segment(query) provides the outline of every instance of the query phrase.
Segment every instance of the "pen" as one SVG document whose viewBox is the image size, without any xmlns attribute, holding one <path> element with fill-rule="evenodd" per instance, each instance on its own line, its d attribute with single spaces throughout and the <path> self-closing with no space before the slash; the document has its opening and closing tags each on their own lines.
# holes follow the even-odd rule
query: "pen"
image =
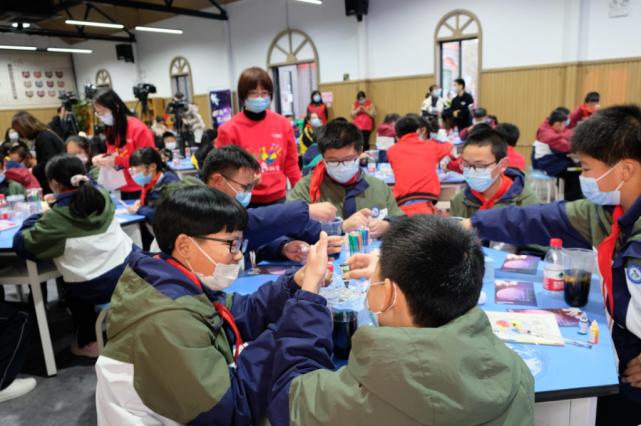
<svg viewBox="0 0 641 426">
<path fill-rule="evenodd" d="M 565 342 L 566 343 L 573 345 L 587 348 L 591 349 L 593 345 L 592 344 L 579 341 L 551 335 L 549 335 L 542 333 L 538 333 L 529 331 L 527 334 L 544 338 L 550 339 L 561 340 Z"/>
</svg>

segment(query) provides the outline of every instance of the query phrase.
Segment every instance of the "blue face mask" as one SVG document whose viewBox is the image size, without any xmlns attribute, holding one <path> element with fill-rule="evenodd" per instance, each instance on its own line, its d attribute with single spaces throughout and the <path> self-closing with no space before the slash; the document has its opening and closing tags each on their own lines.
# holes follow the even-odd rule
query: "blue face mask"
<svg viewBox="0 0 641 426">
<path fill-rule="evenodd" d="M 344 183 L 349 181 L 355 176 L 359 169 L 359 163 L 357 159 L 353 165 L 340 164 L 337 166 L 329 166 L 325 161 L 327 173 L 335 180 L 341 183 Z"/>
<path fill-rule="evenodd" d="M 442 90 L 440 89 L 438 89 L 434 91 L 434 96 L 436 97 L 440 97 L 442 93 Z"/>
<path fill-rule="evenodd" d="M 236 194 L 235 199 L 245 208 L 247 208 L 251 200 L 252 195 L 251 191 L 247 192 L 242 192 L 238 191 L 229 184 L 225 178 L 223 178 L 227 184 Z"/>
<path fill-rule="evenodd" d="M 131 176 L 133 181 L 140 186 L 144 186 L 150 182 L 151 180 L 151 173 L 147 176 L 145 176 L 143 172 L 141 172 Z"/>
<path fill-rule="evenodd" d="M 366 99 L 359 99 L 358 101 L 360 105 L 363 105 L 366 101 Z"/>
<path fill-rule="evenodd" d="M 245 106 L 251 111 L 255 113 L 261 113 L 265 111 L 271 102 L 271 98 L 269 96 L 265 98 L 260 97 L 254 98 L 248 98 L 245 102 Z"/>
<path fill-rule="evenodd" d="M 321 120 L 318 118 L 316 118 L 311 121 L 311 125 L 314 127 L 319 127 L 321 124 Z"/>
<path fill-rule="evenodd" d="M 494 169 L 486 169 L 485 171 L 481 172 L 471 168 L 468 170 L 464 170 L 463 176 L 466 182 L 470 188 L 478 192 L 483 192 L 487 190 L 495 181 L 498 175 L 494 178 L 490 177 L 493 171 L 498 165 Z"/>
<path fill-rule="evenodd" d="M 313 98 L 314 102 L 319 103 L 320 103 L 321 99 L 321 96 L 319 95 L 315 95 Z"/>
<path fill-rule="evenodd" d="M 570 122 L 570 118 L 569 117 L 566 121 L 565 125 L 568 126 L 569 126 Z"/>
<path fill-rule="evenodd" d="M 586 198 L 598 205 L 611 205 L 615 206 L 620 205 L 620 196 L 621 194 L 619 190 L 623 183 L 622 181 L 615 191 L 605 192 L 600 191 L 598 184 L 598 181 L 607 175 L 621 163 L 619 163 L 612 168 L 598 179 L 580 176 L 580 183 L 581 189 Z"/>
</svg>

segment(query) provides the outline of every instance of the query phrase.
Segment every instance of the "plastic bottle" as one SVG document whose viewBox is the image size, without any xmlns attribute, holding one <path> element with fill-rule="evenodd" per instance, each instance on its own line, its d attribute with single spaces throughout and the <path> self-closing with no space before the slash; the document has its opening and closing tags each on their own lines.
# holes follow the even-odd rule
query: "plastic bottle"
<svg viewBox="0 0 641 426">
<path fill-rule="evenodd" d="M 589 343 L 593 344 L 597 344 L 598 343 L 599 333 L 599 329 L 596 320 L 594 320 L 591 325 L 590 329 L 589 330 Z"/>
<path fill-rule="evenodd" d="M 580 318 L 579 325 L 580 330 L 579 331 L 580 334 L 587 334 L 588 332 L 588 326 L 589 322 L 588 320 L 587 313 L 583 312 Z"/>
<path fill-rule="evenodd" d="M 459 131 L 457 126 L 455 126 L 452 135 L 452 143 L 456 144 L 460 142 L 460 140 Z"/>
<path fill-rule="evenodd" d="M 545 290 L 556 291 L 564 291 L 564 269 L 562 255 L 562 240 L 554 238 L 550 242 L 551 249 L 547 254 L 545 258 L 543 286 Z"/>
</svg>

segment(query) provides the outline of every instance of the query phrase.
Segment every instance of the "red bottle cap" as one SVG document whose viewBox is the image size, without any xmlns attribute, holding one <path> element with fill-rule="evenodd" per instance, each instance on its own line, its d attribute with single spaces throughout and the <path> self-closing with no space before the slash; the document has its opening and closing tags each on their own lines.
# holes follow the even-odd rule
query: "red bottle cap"
<svg viewBox="0 0 641 426">
<path fill-rule="evenodd" d="M 562 240 L 557 238 L 552 238 L 550 242 L 550 246 L 556 248 L 561 248 L 562 246 Z"/>
<path fill-rule="evenodd" d="M 332 263 L 328 263 L 327 267 L 329 271 L 333 273 L 334 271 L 334 267 Z"/>
</svg>

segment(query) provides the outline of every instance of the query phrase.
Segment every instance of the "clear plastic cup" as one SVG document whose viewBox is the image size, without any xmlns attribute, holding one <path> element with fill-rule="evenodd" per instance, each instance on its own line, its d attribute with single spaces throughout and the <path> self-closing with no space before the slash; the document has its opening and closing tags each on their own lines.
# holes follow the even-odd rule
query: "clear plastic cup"
<svg viewBox="0 0 641 426">
<path fill-rule="evenodd" d="M 373 159 L 377 165 L 379 161 L 379 150 L 369 150 L 364 152 L 367 156 L 369 162 L 369 159 Z"/>
<path fill-rule="evenodd" d="M 596 258 L 595 254 L 592 250 L 572 248 L 574 249 L 564 249 L 562 254 L 564 269 L 564 297 L 565 301 L 569 306 L 576 307 L 582 307 L 586 305 L 588 301 L 592 278 L 593 267 L 596 262 Z"/>
<path fill-rule="evenodd" d="M 20 208 L 21 204 L 25 202 L 25 197 L 22 195 L 11 195 L 7 197 L 6 197 L 8 204 L 9 208 L 14 211 L 18 211 Z"/>
<path fill-rule="evenodd" d="M 333 221 L 327 222 L 320 222 L 321 226 L 321 230 L 326 232 L 328 236 L 341 236 L 343 233 L 342 227 L 343 223 L 343 219 L 340 217 L 336 217 Z"/>
</svg>

